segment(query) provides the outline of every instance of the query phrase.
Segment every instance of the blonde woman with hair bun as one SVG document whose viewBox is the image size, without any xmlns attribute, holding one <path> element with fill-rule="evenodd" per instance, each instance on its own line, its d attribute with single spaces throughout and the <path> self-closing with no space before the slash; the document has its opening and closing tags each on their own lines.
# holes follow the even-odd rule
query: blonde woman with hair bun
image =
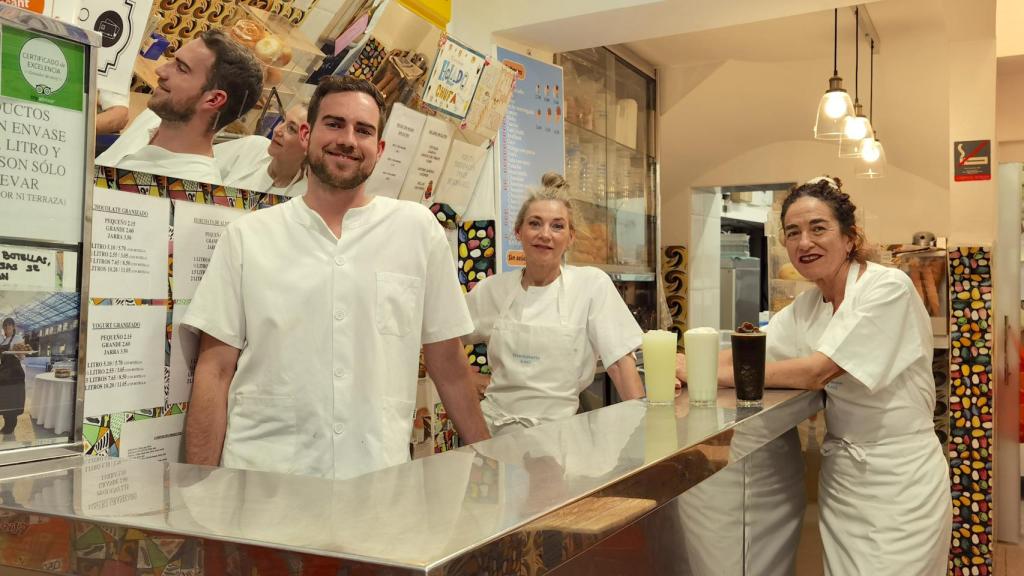
<svg viewBox="0 0 1024 576">
<path fill-rule="evenodd" d="M 632 353 L 641 343 L 642 331 L 605 272 L 597 268 L 564 265 L 564 254 L 575 238 L 576 216 L 564 177 L 551 171 L 543 176 L 540 188 L 531 193 L 518 212 L 514 228 L 517 239 L 522 243 L 526 264 L 523 269 L 485 278 L 466 297 L 476 330 L 462 340 L 466 343 L 487 342 L 492 375 L 489 380 L 482 379 L 479 388 L 484 416 L 491 434 L 502 434 L 569 417 L 579 411 L 579 393 L 593 381 L 597 358 L 601 358 L 623 401 L 643 396 L 643 389 Z"/>
</svg>

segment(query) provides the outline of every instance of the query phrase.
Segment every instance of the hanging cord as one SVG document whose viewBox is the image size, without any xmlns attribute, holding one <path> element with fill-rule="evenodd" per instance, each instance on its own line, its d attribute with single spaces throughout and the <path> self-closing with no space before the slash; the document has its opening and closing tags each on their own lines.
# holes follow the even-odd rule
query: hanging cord
<svg viewBox="0 0 1024 576">
<path fill-rule="evenodd" d="M 855 10 L 855 21 L 856 19 L 855 28 L 855 74 L 855 104 L 859 104 L 859 25 L 859 6 Z"/>
<path fill-rule="evenodd" d="M 838 9 L 834 9 L 834 64 L 833 77 L 838 76 L 837 54 L 838 44 L 837 36 L 838 34 Z"/>
<path fill-rule="evenodd" d="M 873 124 L 874 120 L 873 111 L 874 113 L 873 96 L 873 87 L 874 55 L 874 40 L 872 37 L 870 44 L 871 48 L 870 63 L 870 81 L 869 104 L 869 118 Z"/>
</svg>

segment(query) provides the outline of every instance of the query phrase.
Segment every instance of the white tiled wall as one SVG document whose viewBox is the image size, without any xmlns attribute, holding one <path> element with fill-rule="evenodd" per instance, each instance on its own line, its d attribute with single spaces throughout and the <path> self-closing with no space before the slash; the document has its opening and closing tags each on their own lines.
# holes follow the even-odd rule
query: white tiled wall
<svg viewBox="0 0 1024 576">
<path fill-rule="evenodd" d="M 719 291 L 722 198 L 716 189 L 699 189 L 693 191 L 691 202 L 691 218 L 689 250 L 689 296 L 688 327 L 707 327 L 720 328 L 720 289 Z"/>
</svg>

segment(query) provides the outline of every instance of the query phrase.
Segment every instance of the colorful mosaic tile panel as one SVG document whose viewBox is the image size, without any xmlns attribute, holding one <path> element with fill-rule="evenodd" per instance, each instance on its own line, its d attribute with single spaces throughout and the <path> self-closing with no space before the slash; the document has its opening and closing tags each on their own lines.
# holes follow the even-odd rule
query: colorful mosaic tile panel
<svg viewBox="0 0 1024 576">
<path fill-rule="evenodd" d="M 459 280 L 467 293 L 480 281 L 487 277 L 494 275 L 496 266 L 495 227 L 493 220 L 464 222 L 458 228 L 458 266 Z"/>
<path fill-rule="evenodd" d="M 672 320 L 671 330 L 677 334 L 680 347 L 683 340 L 682 335 L 686 331 L 687 321 L 688 264 L 687 247 L 680 245 L 666 246 L 663 250 L 662 258 L 663 281 L 666 300 Z"/>
<path fill-rule="evenodd" d="M 950 437 L 948 446 L 953 504 L 953 528 L 949 565 L 950 573 L 957 576 L 987 576 L 993 572 L 992 540 L 993 526 L 991 517 L 992 497 L 992 430 L 993 380 L 992 348 L 995 331 L 990 321 L 992 309 L 991 250 L 986 247 L 959 247 L 949 251 L 950 321 L 950 382 L 949 405 Z"/>
</svg>

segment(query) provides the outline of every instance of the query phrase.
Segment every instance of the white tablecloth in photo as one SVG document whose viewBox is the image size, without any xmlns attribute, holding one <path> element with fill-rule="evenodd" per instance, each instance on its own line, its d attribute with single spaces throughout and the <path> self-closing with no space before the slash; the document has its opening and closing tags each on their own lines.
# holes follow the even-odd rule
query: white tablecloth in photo
<svg viewBox="0 0 1024 576">
<path fill-rule="evenodd" d="M 22 360 L 23 369 L 25 373 L 26 393 L 26 410 L 31 416 L 33 420 L 39 420 L 41 412 L 39 407 L 43 399 L 38 394 L 40 388 L 35 386 L 35 379 L 38 375 L 46 372 L 47 365 L 49 364 L 49 357 L 30 357 Z"/>
<path fill-rule="evenodd" d="M 73 408 L 74 391 L 76 380 L 68 378 L 56 378 L 53 372 L 48 372 L 37 375 L 34 380 L 33 401 L 31 413 L 38 424 L 58 434 L 62 434 L 70 431 Z"/>
</svg>

